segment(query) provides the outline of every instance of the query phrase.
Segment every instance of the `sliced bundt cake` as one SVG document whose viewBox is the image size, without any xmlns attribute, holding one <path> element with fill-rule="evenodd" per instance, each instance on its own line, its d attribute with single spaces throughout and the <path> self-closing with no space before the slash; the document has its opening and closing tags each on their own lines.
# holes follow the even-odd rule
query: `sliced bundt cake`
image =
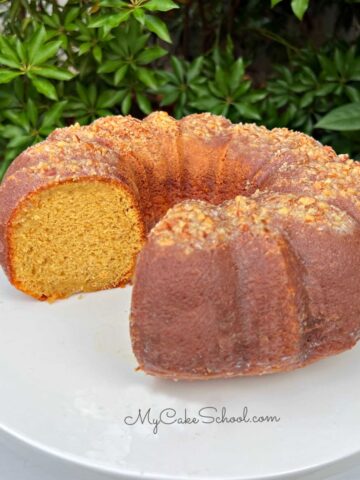
<svg viewBox="0 0 360 480">
<path fill-rule="evenodd" d="M 330 148 L 301 133 L 246 124 L 233 125 L 225 118 L 208 114 L 194 114 L 177 121 L 164 112 L 154 112 L 142 121 L 126 116 L 104 117 L 85 127 L 77 125 L 55 130 L 45 141 L 26 150 L 11 165 L 0 187 L 0 261 L 11 282 L 19 289 L 39 299 L 58 299 L 77 293 L 125 285 L 135 276 L 132 305 L 131 328 L 134 350 L 141 366 L 148 373 L 175 378 L 206 378 L 264 373 L 295 368 L 322 357 L 352 347 L 360 335 L 360 201 L 359 196 L 360 166 L 344 155 L 339 156 Z"/>
</svg>

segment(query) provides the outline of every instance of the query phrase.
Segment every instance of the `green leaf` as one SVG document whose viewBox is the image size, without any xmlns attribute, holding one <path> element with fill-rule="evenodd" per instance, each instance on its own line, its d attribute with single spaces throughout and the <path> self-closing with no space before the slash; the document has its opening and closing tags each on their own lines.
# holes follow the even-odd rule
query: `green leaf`
<svg viewBox="0 0 360 480">
<path fill-rule="evenodd" d="M 355 102 L 357 103 L 352 103 L 336 108 L 323 117 L 315 126 L 317 128 L 321 128 L 330 130 L 341 131 L 349 131 L 360 130 L 360 102 Z"/>
<path fill-rule="evenodd" d="M 360 90 L 355 88 L 355 87 L 347 85 L 345 88 L 345 92 L 350 101 L 355 103 L 356 102 L 360 102 Z"/>
<path fill-rule="evenodd" d="M 23 135 L 13 138 L 7 145 L 7 147 L 11 149 L 12 148 L 18 148 L 21 150 L 25 149 L 28 145 L 29 146 L 32 142 L 33 137 L 29 135 Z"/>
<path fill-rule="evenodd" d="M 89 42 L 84 42 L 86 43 L 82 43 L 79 48 L 79 54 L 80 56 L 89 51 L 92 46 L 93 45 Z"/>
<path fill-rule="evenodd" d="M 307 66 L 303 66 L 302 72 L 301 73 L 302 83 L 304 83 L 306 85 L 312 86 L 312 85 L 317 83 L 317 77 L 313 71 Z"/>
<path fill-rule="evenodd" d="M 304 15 L 308 8 L 309 4 L 309 0 L 292 0 L 291 5 L 293 11 L 296 16 L 299 20 L 302 20 Z"/>
<path fill-rule="evenodd" d="M 84 104 L 85 105 L 87 105 L 88 101 L 88 99 L 87 92 L 85 88 L 81 83 L 77 82 L 76 85 L 76 91 L 80 99 Z"/>
<path fill-rule="evenodd" d="M 58 102 L 53 105 L 44 115 L 42 121 L 40 130 L 51 128 L 53 128 L 55 124 L 56 125 L 60 118 L 67 103 L 67 101 L 61 101 L 63 102 Z"/>
<path fill-rule="evenodd" d="M 131 108 L 132 100 L 131 93 L 129 92 L 124 98 L 121 104 L 121 109 L 123 114 L 126 115 L 128 114 Z"/>
<path fill-rule="evenodd" d="M 145 23 L 145 14 L 143 9 L 141 8 L 135 8 L 133 11 L 133 17 L 142 25 L 146 24 Z"/>
<path fill-rule="evenodd" d="M 165 12 L 174 9 L 179 8 L 179 5 L 174 2 L 171 0 L 149 0 L 144 6 L 145 9 L 152 11 L 160 11 Z"/>
<path fill-rule="evenodd" d="M 299 104 L 300 108 L 305 108 L 309 106 L 313 101 L 314 99 L 315 93 L 314 91 L 310 91 L 306 93 L 302 96 L 302 97 Z"/>
<path fill-rule="evenodd" d="M 21 66 L 21 64 L 17 61 L 15 61 L 6 57 L 6 56 L 0 54 L 0 66 L 1 64 L 11 68 L 19 69 Z M 1 47 L 0 45 L 0 49 L 1 51 Z"/>
<path fill-rule="evenodd" d="M 72 79 L 74 76 L 74 74 L 68 70 L 56 67 L 50 66 L 46 67 L 39 67 L 35 69 L 35 68 L 31 70 L 32 74 L 43 77 L 59 80 L 64 80 L 64 81 Z"/>
<path fill-rule="evenodd" d="M 177 57 L 173 56 L 171 58 L 171 63 L 174 73 L 176 77 L 179 82 L 183 82 L 185 78 L 185 73 L 184 69 L 183 64 Z"/>
<path fill-rule="evenodd" d="M 271 0 L 271 7 L 274 7 L 275 6 L 283 0 Z"/>
<path fill-rule="evenodd" d="M 67 109 L 63 112 L 63 116 L 66 117 L 72 117 L 76 116 L 77 120 L 78 119 L 82 116 L 87 114 L 87 108 L 85 108 L 83 103 L 79 102 L 71 101 L 68 104 Z"/>
<path fill-rule="evenodd" d="M 238 100 L 240 96 L 241 98 L 245 93 L 249 91 L 251 87 L 251 81 L 249 80 L 243 80 L 233 93 L 234 97 Z"/>
<path fill-rule="evenodd" d="M 97 111 L 97 115 L 102 116 L 108 116 L 112 115 L 112 111 L 107 109 L 98 109 Z"/>
<path fill-rule="evenodd" d="M 173 55 L 171 58 L 171 65 L 174 72 L 176 78 L 179 83 L 181 83 L 185 81 L 185 73 L 184 62 L 183 62 Z"/>
<path fill-rule="evenodd" d="M 321 97 L 321 96 L 325 96 L 332 92 L 336 89 L 337 85 L 336 83 L 326 83 L 320 87 L 315 91 L 315 95 Z"/>
<path fill-rule="evenodd" d="M 57 41 L 50 42 L 43 46 L 43 48 L 37 51 L 35 55 L 34 54 L 33 63 L 35 65 L 40 65 L 44 63 L 51 58 L 52 58 L 56 57 L 59 50 L 62 45 L 62 41 L 61 40 L 57 40 Z"/>
<path fill-rule="evenodd" d="M 56 90 L 54 86 L 50 81 L 43 78 L 34 77 L 30 77 L 33 85 L 39 93 L 40 93 L 53 100 L 57 100 L 58 98 Z"/>
<path fill-rule="evenodd" d="M 346 60 L 345 55 L 342 54 L 339 49 L 336 49 L 335 52 L 334 57 L 334 61 L 336 66 L 337 72 L 341 75 L 345 73 L 346 65 Z"/>
<path fill-rule="evenodd" d="M 254 91 L 252 92 L 247 94 L 246 97 L 246 101 L 252 103 L 256 103 L 262 100 L 267 96 L 267 92 L 265 91 Z"/>
<path fill-rule="evenodd" d="M 259 120 L 262 118 L 261 117 L 257 108 L 253 105 L 249 105 L 245 103 L 236 103 L 234 106 L 240 114 L 242 116 L 247 119 Z"/>
<path fill-rule="evenodd" d="M 172 71 L 162 70 L 158 70 L 158 72 L 157 72 L 163 84 L 178 84 L 179 82 L 177 78 L 173 72 Z"/>
<path fill-rule="evenodd" d="M 122 67 L 124 62 L 121 60 L 108 60 L 104 62 L 98 67 L 98 73 L 109 73 L 113 72 L 121 67 Z"/>
<path fill-rule="evenodd" d="M 128 65 L 124 65 L 118 69 L 115 73 L 114 77 L 114 81 L 115 85 L 119 85 L 124 78 L 128 70 Z"/>
<path fill-rule="evenodd" d="M 152 89 L 156 89 L 157 87 L 157 83 L 154 77 L 154 74 L 148 69 L 141 67 L 140 67 L 136 69 L 136 73 L 139 80 L 147 86 Z"/>
<path fill-rule="evenodd" d="M 93 82 L 88 89 L 87 94 L 87 99 L 91 106 L 95 107 L 97 102 L 97 88 L 95 84 Z"/>
<path fill-rule="evenodd" d="M 96 45 L 93 50 L 93 54 L 94 58 L 97 62 L 97 63 L 101 63 L 102 59 L 102 51 L 99 45 Z"/>
<path fill-rule="evenodd" d="M 32 126 L 35 127 L 36 125 L 37 120 L 38 116 L 38 110 L 35 104 L 31 98 L 29 98 L 27 104 L 26 112 Z"/>
<path fill-rule="evenodd" d="M 0 84 L 8 83 L 14 79 L 22 74 L 21 72 L 17 72 L 3 69 L 4 70 L 0 70 Z"/>
<path fill-rule="evenodd" d="M 18 136 L 22 134 L 23 132 L 23 128 L 20 127 L 15 125 L 5 125 L 1 131 L 1 134 L 4 139 L 5 138 L 10 139 L 16 136 Z"/>
<path fill-rule="evenodd" d="M 356 81 L 360 81 L 360 58 L 357 58 L 353 63 L 351 66 L 350 70 L 349 68 L 348 76 L 349 80 Z"/>
<path fill-rule="evenodd" d="M 161 106 L 166 106 L 175 103 L 179 96 L 179 92 L 177 90 L 173 90 L 173 91 L 166 93 L 165 94 L 162 99 L 160 105 Z"/>
<path fill-rule="evenodd" d="M 100 7 L 108 7 L 112 8 L 115 6 L 114 4 L 114 0 L 101 0 L 98 3 Z M 126 7 L 128 7 L 128 1 L 119 0 L 115 0 L 116 2 L 116 6 L 119 8 Z"/>
<path fill-rule="evenodd" d="M 44 44 L 46 39 L 46 31 L 43 25 L 36 29 L 32 37 L 28 46 L 28 59 L 30 64 L 31 64 L 36 61 L 35 60 L 38 53 L 40 49 L 45 48 Z"/>
<path fill-rule="evenodd" d="M 149 30 L 154 33 L 161 39 L 168 43 L 172 43 L 170 35 L 168 29 L 166 25 L 163 21 L 156 17 L 155 16 L 145 15 L 145 25 L 148 29 Z"/>
<path fill-rule="evenodd" d="M 4 112 L 4 116 L 14 124 L 22 127 L 25 129 L 29 127 L 29 123 L 27 118 L 24 112 L 19 113 L 19 112 L 12 110 L 8 110 Z"/>
<path fill-rule="evenodd" d="M 193 106 L 201 110 L 206 111 L 214 112 L 214 108 L 215 110 L 220 104 L 222 107 L 223 103 L 218 99 L 213 97 L 202 97 L 204 98 L 200 98 L 194 102 L 193 101 Z"/>
<path fill-rule="evenodd" d="M 137 62 L 141 64 L 147 64 L 157 59 L 162 57 L 167 54 L 166 50 L 158 46 L 153 46 L 155 47 L 151 47 L 147 48 L 141 52 L 140 53 L 137 57 Z"/>
<path fill-rule="evenodd" d="M 43 21 L 45 25 L 51 27 L 52 29 L 56 29 L 60 27 L 61 24 L 59 16 L 57 14 L 53 13 L 53 14 L 49 16 L 47 15 L 43 17 Z M 53 32 L 49 32 L 50 36 L 52 33 Z"/>
<path fill-rule="evenodd" d="M 224 96 L 219 89 L 216 83 L 212 82 L 208 82 L 208 83 L 207 87 L 211 94 L 215 97 L 220 97 Z M 208 95 L 208 92 L 207 93 Z"/>
<path fill-rule="evenodd" d="M 242 58 L 238 58 L 234 63 L 231 68 L 230 74 L 230 78 L 229 82 L 232 89 L 234 87 L 236 88 L 241 81 L 243 76 L 244 76 L 245 70 L 244 63 Z"/>
<path fill-rule="evenodd" d="M 229 88 L 227 82 L 227 77 L 228 77 L 224 70 L 218 66 L 216 66 L 215 77 L 216 86 L 218 91 L 224 96 L 228 95 L 229 91 Z M 230 82 L 230 88 L 232 84 Z M 231 80 L 231 75 L 230 78 Z"/>
<path fill-rule="evenodd" d="M 117 14 L 109 14 L 92 19 L 89 23 L 88 28 L 94 28 L 105 27 L 111 30 L 111 29 L 116 27 L 127 20 L 130 15 L 130 10 L 124 10 L 126 11 L 121 11 Z"/>
<path fill-rule="evenodd" d="M 8 62 L 12 62 L 12 65 L 6 65 L 8 66 L 12 66 L 13 68 L 17 68 L 21 66 L 21 64 L 14 48 L 6 38 L 0 36 L 0 50 L 2 58 L 6 58 Z M 0 62 L 1 64 L 1 59 Z"/>
<path fill-rule="evenodd" d="M 140 93 L 136 93 L 136 97 L 137 103 L 141 111 L 146 114 L 150 114 L 152 111 L 152 110 L 151 104 L 147 97 Z"/>
<path fill-rule="evenodd" d="M 324 55 L 319 54 L 318 57 L 320 63 L 327 80 L 335 80 L 337 76 L 336 68 L 335 64 Z"/>
<path fill-rule="evenodd" d="M 100 108 L 104 109 L 111 108 L 115 105 L 123 100 L 124 96 L 124 91 L 106 90 L 100 94 L 100 95 L 97 102 L 97 106 Z"/>
<path fill-rule="evenodd" d="M 17 38 L 15 44 L 16 52 L 19 58 L 22 63 L 23 64 L 27 63 L 27 59 L 26 50 L 24 44 L 19 40 L 21 39 Z"/>
<path fill-rule="evenodd" d="M 80 10 L 78 7 L 72 7 L 67 13 L 65 17 L 65 25 L 67 25 L 71 23 L 79 16 Z"/>
<path fill-rule="evenodd" d="M 202 69 L 204 61 L 204 57 L 200 56 L 201 57 L 196 58 L 191 64 L 188 70 L 187 77 L 188 81 L 191 82 L 199 75 Z"/>
<path fill-rule="evenodd" d="M 289 98 L 285 95 L 279 95 L 275 98 L 277 99 L 273 99 L 273 103 L 277 108 L 281 108 L 288 104 L 289 102 Z"/>
</svg>

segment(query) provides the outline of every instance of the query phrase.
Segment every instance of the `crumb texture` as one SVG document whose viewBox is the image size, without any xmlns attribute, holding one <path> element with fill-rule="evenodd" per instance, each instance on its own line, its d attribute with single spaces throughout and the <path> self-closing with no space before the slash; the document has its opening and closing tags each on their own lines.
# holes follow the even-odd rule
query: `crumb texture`
<svg viewBox="0 0 360 480">
<path fill-rule="evenodd" d="M 31 196 L 23 202 L 12 220 L 11 250 L 14 258 L 13 268 L 16 273 L 16 280 L 24 291 L 34 292 L 40 298 L 65 297 L 76 292 L 85 292 L 118 286 L 129 279 L 133 270 L 135 257 L 142 245 L 142 236 L 138 224 L 138 216 L 131 199 L 126 192 L 117 186 L 98 181 L 90 182 L 84 181 L 80 183 L 66 183 L 57 185 Z"/>
</svg>

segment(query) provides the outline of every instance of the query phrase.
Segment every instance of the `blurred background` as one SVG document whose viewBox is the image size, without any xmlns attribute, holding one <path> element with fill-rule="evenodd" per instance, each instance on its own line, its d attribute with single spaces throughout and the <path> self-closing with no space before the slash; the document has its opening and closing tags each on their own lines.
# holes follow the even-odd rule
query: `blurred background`
<svg viewBox="0 0 360 480">
<path fill-rule="evenodd" d="M 74 123 L 86 124 L 100 116 L 112 114 L 129 114 L 140 118 L 154 110 L 162 109 L 179 118 L 190 113 L 208 111 L 226 116 L 235 122 L 255 122 L 271 128 L 277 126 L 300 130 L 335 148 L 340 153 L 349 153 L 354 159 L 360 159 L 360 0 L 182 0 L 80 1 L 0 0 L 0 179 L 16 155 L 28 146 L 45 138 L 54 128 Z"/>
</svg>

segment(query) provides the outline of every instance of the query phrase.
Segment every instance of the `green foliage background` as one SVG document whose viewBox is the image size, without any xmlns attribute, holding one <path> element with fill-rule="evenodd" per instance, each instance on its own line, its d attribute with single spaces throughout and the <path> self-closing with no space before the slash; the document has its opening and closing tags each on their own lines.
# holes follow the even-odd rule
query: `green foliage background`
<svg viewBox="0 0 360 480">
<path fill-rule="evenodd" d="M 176 117 L 195 112 L 208 111 L 226 116 L 235 122 L 255 122 L 269 127 L 282 126 L 303 131 L 334 147 L 338 152 L 347 152 L 360 159 L 360 0 L 229 0 L 225 1 L 201 0 L 62 1 L 22 0 L 0 1 L 0 179 L 16 155 L 28 146 L 43 139 L 53 128 L 77 122 L 85 124 L 102 115 L 119 114 L 141 117 L 157 109 L 164 109 Z"/>
</svg>

